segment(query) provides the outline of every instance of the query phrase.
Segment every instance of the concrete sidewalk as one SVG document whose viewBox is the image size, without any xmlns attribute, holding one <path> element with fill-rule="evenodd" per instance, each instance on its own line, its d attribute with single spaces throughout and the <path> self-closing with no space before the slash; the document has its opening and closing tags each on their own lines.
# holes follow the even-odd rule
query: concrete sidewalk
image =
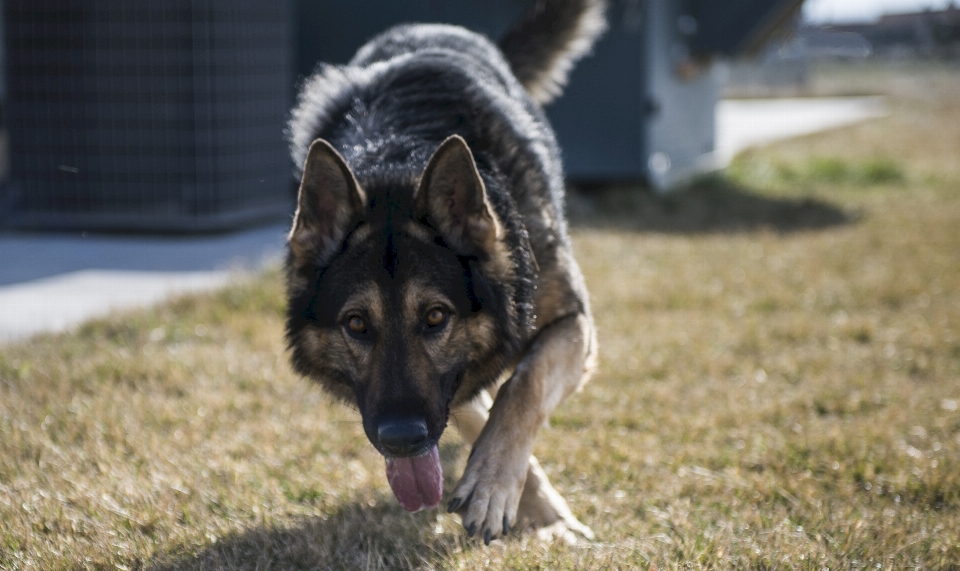
<svg viewBox="0 0 960 571">
<path fill-rule="evenodd" d="M 23 337 L 42 331 L 61 331 L 92 317 L 104 315 L 114 310 L 150 305 L 176 294 L 206 290 L 223 286 L 233 277 L 281 260 L 287 225 L 274 225 L 229 235 L 182 237 L 162 237 L 40 234 L 0 234 L 0 342 Z"/>
<path fill-rule="evenodd" d="M 153 304 L 171 295 L 220 287 L 242 272 L 260 269 L 264 264 L 281 259 L 287 225 L 275 225 L 229 235 L 192 237 L 162 237 L 37 234 L 0 234 L 0 343 L 44 331 L 62 331 L 92 317 L 104 315 L 111 311 Z M 874 97 L 853 98 L 785 99 L 722 101 L 717 107 L 717 155 L 723 165 L 737 153 L 751 146 L 840 126 L 885 114 L 883 98 Z"/>
<path fill-rule="evenodd" d="M 716 111 L 716 142 L 718 158 L 721 166 L 726 166 L 736 154 L 748 148 L 763 145 L 774 141 L 813 133 L 887 115 L 885 98 L 880 96 L 866 97 L 790 98 L 725 100 L 718 103 Z"/>
</svg>

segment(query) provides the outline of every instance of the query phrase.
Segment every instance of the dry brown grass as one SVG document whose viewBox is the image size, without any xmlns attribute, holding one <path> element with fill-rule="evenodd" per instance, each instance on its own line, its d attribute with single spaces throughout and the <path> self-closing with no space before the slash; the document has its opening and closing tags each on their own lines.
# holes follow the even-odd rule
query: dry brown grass
<svg viewBox="0 0 960 571">
<path fill-rule="evenodd" d="M 593 297 L 601 344 L 601 371 L 584 392 L 564 404 L 535 449 L 559 489 L 600 540 L 573 547 L 516 535 L 489 547 L 465 538 L 454 517 L 434 512 L 408 515 L 392 500 L 379 459 L 351 412 L 329 402 L 287 368 L 281 338 L 281 291 L 277 272 L 208 296 L 186 298 L 156 309 L 94 322 L 69 335 L 40 337 L 0 349 L 0 568 L 31 569 L 550 568 L 919 568 L 960 569 L 960 160 L 960 75 L 922 69 L 892 99 L 892 117 L 787 143 L 742 156 L 727 175 L 664 201 L 616 189 L 591 199 L 599 206 L 575 220 L 574 239 Z M 451 437 L 442 452 L 447 474 L 460 471 L 466 451 Z M 866 176 L 874 164 L 893 176 Z"/>
</svg>

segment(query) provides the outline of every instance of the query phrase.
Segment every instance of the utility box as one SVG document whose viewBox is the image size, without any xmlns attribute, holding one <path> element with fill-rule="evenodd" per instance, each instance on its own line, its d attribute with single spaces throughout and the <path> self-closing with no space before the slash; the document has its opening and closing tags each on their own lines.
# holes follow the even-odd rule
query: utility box
<svg viewBox="0 0 960 571">
<path fill-rule="evenodd" d="M 715 129 L 714 112 L 720 89 L 709 58 L 698 59 L 689 47 L 690 39 L 697 31 L 697 23 L 685 3 L 669 0 L 612 2 L 608 15 L 610 28 L 595 48 L 593 56 L 581 61 L 574 70 L 564 94 L 547 109 L 563 148 L 568 175 L 571 180 L 596 183 L 643 180 L 656 189 L 666 189 L 695 174 L 715 167 L 714 150 Z"/>
<path fill-rule="evenodd" d="M 557 132 L 563 150 L 569 179 L 595 183 L 645 181 L 656 190 L 666 190 L 698 174 L 722 166 L 716 152 L 716 130 L 715 111 L 724 79 L 715 61 L 755 53 L 775 34 L 791 28 L 803 0 L 617 0 L 610 3 L 608 14 L 610 29 L 595 47 L 594 54 L 576 65 L 563 95 L 546 110 Z"/>
<path fill-rule="evenodd" d="M 292 6 L 288 0 L 166 0 L 158 3 L 121 0 L 8 0 L 5 4 L 7 91 L 5 117 L 10 134 L 11 182 L 0 191 L 0 224 L 10 227 L 117 230 L 206 231 L 227 229 L 292 213 L 291 173 L 283 133 L 292 90 Z"/>
</svg>

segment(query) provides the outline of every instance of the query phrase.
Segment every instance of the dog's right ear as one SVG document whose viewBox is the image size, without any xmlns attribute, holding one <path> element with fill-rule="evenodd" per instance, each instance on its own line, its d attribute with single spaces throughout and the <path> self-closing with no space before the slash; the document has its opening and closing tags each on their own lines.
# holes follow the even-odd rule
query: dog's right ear
<svg viewBox="0 0 960 571">
<path fill-rule="evenodd" d="M 343 158 L 328 142 L 318 138 L 311 145 L 308 151 L 299 192 L 297 209 L 288 241 L 293 255 L 301 261 L 311 259 L 323 263 L 342 245 L 350 220 L 365 206 L 366 198 L 355 177 Z"/>
</svg>

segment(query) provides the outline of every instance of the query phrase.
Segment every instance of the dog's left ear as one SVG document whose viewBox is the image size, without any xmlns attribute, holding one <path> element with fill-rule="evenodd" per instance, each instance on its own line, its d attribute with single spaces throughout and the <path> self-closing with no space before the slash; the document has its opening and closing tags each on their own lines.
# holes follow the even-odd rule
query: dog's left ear
<svg viewBox="0 0 960 571">
<path fill-rule="evenodd" d="M 452 135 L 442 142 L 429 160 L 420 180 L 415 196 L 415 209 L 419 217 L 426 217 L 457 252 L 467 254 L 490 250 L 503 233 L 502 226 L 488 199 L 485 187 L 479 173 L 473 156 L 465 140 L 457 135 Z"/>
</svg>

